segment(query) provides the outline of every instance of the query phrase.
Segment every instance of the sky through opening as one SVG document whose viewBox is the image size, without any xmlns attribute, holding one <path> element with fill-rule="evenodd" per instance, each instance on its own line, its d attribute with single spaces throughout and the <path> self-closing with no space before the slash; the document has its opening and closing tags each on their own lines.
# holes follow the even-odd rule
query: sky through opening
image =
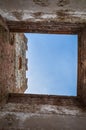
<svg viewBox="0 0 86 130">
<path fill-rule="evenodd" d="M 25 35 L 28 39 L 28 50 L 27 54 L 28 62 L 28 70 L 27 74 L 28 82 L 28 88 L 25 92 L 25 93 L 40 94 L 57 95 L 61 95 L 76 96 L 77 94 L 77 67 L 78 41 L 77 42 L 78 36 L 76 35 L 69 35 L 45 34 L 25 33 Z"/>
</svg>

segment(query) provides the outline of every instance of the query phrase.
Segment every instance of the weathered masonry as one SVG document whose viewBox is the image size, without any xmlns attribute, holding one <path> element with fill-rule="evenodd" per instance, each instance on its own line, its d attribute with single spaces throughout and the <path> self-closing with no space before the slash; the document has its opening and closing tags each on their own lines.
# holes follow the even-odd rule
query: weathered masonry
<svg viewBox="0 0 86 130">
<path fill-rule="evenodd" d="M 27 86 L 26 72 L 27 68 L 26 49 L 27 49 L 27 40 L 23 33 L 20 34 L 16 33 L 10 33 L 8 27 L 7 29 L 7 25 L 6 25 L 4 20 L 0 17 L 0 103 L 5 97 L 6 99 L 9 92 L 12 93 L 17 93 L 24 92 L 26 90 Z"/>
<path fill-rule="evenodd" d="M 86 0 L 47 0 L 18 0 L 14 2 L 14 0 L 9 1 L 7 0 L 1 1 L 0 2 L 0 15 L 1 13 L 0 20 L 0 107 L 0 129 L 16 129 L 29 130 L 27 129 L 35 130 L 35 129 L 39 130 L 43 129 L 44 130 L 63 129 L 68 130 L 68 129 L 72 130 L 73 129 L 77 130 L 81 129 L 86 130 Z M 23 33 L 26 32 L 39 33 L 62 34 L 78 34 L 78 70 L 77 92 L 77 96 L 75 97 L 39 95 L 29 95 L 19 94 L 20 92 L 24 92 L 27 86 L 26 83 L 27 81 L 25 75 L 27 66 L 26 65 L 27 60 L 25 55 L 27 47 L 27 40 Z M 19 76 L 23 73 L 22 77 Z M 19 50 L 20 47 L 20 52 Z"/>
<path fill-rule="evenodd" d="M 27 88 L 27 81 L 26 77 L 27 63 L 26 55 L 27 45 L 27 40 L 24 34 L 22 33 L 10 33 L 10 42 L 11 46 L 13 46 L 14 57 L 13 58 L 14 62 L 13 60 L 14 64 L 14 76 L 12 77 L 15 77 L 15 84 L 12 86 L 14 86 L 12 92 L 10 89 L 10 92 L 20 93 L 24 92 Z"/>
</svg>

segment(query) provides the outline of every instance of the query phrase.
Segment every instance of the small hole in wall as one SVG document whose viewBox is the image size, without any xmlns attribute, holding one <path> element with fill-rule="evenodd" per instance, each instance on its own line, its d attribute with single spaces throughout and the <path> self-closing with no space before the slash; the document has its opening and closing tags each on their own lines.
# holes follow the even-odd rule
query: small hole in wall
<svg viewBox="0 0 86 130">
<path fill-rule="evenodd" d="M 22 69 L 22 59 L 23 58 L 19 57 L 19 68 L 18 66 L 19 70 Z"/>
<path fill-rule="evenodd" d="M 13 45 L 14 43 L 14 35 L 12 35 L 10 39 L 10 45 Z"/>
<path fill-rule="evenodd" d="M 11 74 L 11 77 L 13 77 L 13 74 Z"/>
</svg>

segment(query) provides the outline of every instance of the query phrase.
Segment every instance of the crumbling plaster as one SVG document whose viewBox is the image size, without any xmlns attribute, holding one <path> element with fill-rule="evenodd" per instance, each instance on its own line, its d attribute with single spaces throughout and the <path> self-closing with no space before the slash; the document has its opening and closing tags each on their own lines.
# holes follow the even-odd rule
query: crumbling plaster
<svg viewBox="0 0 86 130">
<path fill-rule="evenodd" d="M 74 23 L 76 22 L 81 23 L 85 23 L 86 21 L 86 1 L 84 0 L 52 0 L 54 1 L 50 0 L 17 0 L 19 1 L 13 0 L 1 0 L 0 3 L 0 14 L 8 20 L 15 21 L 35 21 L 33 22 L 40 21 L 47 21 L 51 20 L 61 22 L 70 22 Z"/>
<path fill-rule="evenodd" d="M 35 130 L 58 130 L 56 129 L 63 130 L 85 130 L 86 128 L 86 109 L 73 97 L 63 97 L 43 95 L 33 95 L 15 94 L 10 94 L 9 97 L 7 104 L 5 104 L 5 106 L 0 108 L 0 129 L 4 129 L 8 130 L 12 129 L 13 130 Z M 54 103 L 56 104 L 53 104 Z"/>
</svg>

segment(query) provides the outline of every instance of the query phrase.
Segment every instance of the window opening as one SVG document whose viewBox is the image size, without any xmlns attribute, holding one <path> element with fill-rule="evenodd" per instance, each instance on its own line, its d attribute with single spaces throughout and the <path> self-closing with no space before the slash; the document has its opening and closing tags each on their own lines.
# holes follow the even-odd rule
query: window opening
<svg viewBox="0 0 86 130">
<path fill-rule="evenodd" d="M 25 92 L 25 93 L 40 94 L 59 95 L 77 96 L 77 64 L 78 44 L 77 35 L 73 35 L 53 34 L 39 34 L 25 33 L 25 34 L 28 39 L 28 48 L 27 57 L 29 62 L 28 63 L 28 70 L 27 74 L 28 82 L 28 88 Z"/>
</svg>

